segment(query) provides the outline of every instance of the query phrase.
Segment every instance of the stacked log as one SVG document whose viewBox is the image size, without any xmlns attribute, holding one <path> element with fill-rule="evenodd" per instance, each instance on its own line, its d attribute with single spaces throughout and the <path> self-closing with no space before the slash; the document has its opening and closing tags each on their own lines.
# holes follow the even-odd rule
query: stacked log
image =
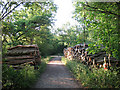
<svg viewBox="0 0 120 90">
<path fill-rule="evenodd" d="M 17 46 L 9 48 L 8 47 L 8 51 L 7 51 L 5 59 L 6 59 L 6 63 L 10 65 L 20 65 L 25 63 L 29 63 L 35 65 L 39 65 L 41 62 L 41 58 L 38 46 L 36 45 L 17 45 Z"/>
<path fill-rule="evenodd" d="M 65 58 L 67 58 L 67 51 L 68 51 L 65 47 L 63 51 Z"/>
<path fill-rule="evenodd" d="M 91 66 L 95 67 L 99 67 L 103 66 L 104 62 L 104 58 L 106 58 L 106 62 L 110 67 L 110 65 L 115 66 L 116 65 L 120 66 L 120 60 L 116 60 L 115 58 L 111 57 L 109 62 L 108 55 L 103 51 L 101 51 L 97 53 L 93 54 L 88 54 L 87 48 L 88 49 L 89 48 L 87 44 L 78 44 L 73 47 L 70 47 L 65 49 L 64 52 L 65 57 L 72 60 L 74 59 L 79 61 L 89 66 L 93 65 Z M 68 53 L 70 54 L 65 54 Z M 73 58 L 68 58 L 71 57 Z"/>
<path fill-rule="evenodd" d="M 73 47 L 70 47 L 66 49 L 65 47 L 64 52 L 65 58 L 67 58 L 71 60 L 73 59 L 73 50 L 74 48 Z"/>
</svg>

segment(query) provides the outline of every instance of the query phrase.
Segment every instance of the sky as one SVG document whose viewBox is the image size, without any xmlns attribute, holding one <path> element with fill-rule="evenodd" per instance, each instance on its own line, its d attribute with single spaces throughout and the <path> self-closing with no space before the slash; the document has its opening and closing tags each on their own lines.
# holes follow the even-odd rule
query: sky
<svg viewBox="0 0 120 90">
<path fill-rule="evenodd" d="M 55 21 L 55 28 L 59 28 L 63 26 L 61 25 L 68 23 L 66 22 L 70 22 L 71 26 L 72 25 L 78 24 L 77 21 L 76 21 L 73 19 L 72 18 L 73 14 L 72 14 L 74 10 L 74 9 L 73 5 L 72 0 L 54 0 L 54 2 L 57 6 L 58 7 L 57 12 L 55 19 L 57 19 L 57 21 Z"/>
</svg>

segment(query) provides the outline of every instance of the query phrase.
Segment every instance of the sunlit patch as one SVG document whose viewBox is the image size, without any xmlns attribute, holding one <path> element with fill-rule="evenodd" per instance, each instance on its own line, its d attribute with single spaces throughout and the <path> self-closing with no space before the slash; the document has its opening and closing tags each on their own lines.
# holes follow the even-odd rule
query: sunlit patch
<svg viewBox="0 0 120 90">
<path fill-rule="evenodd" d="M 60 62 L 62 61 L 51 61 L 47 64 L 53 64 L 60 65 L 64 65 L 64 64 Z"/>
<path fill-rule="evenodd" d="M 60 57 L 62 56 L 52 55 L 49 57 Z"/>
</svg>

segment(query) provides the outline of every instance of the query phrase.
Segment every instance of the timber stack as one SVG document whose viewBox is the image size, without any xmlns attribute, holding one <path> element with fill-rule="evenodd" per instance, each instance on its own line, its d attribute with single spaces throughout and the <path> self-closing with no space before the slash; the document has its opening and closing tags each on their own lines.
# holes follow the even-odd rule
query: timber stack
<svg viewBox="0 0 120 90">
<path fill-rule="evenodd" d="M 83 63 L 88 66 L 96 67 L 101 68 L 99 67 L 103 67 L 103 66 L 106 61 L 107 67 L 112 66 L 120 66 L 120 60 L 116 60 L 116 59 L 112 57 L 111 56 L 109 60 L 108 56 L 105 51 L 101 51 L 97 53 L 93 54 L 88 54 L 87 48 L 88 49 L 89 48 L 87 44 L 78 44 L 73 47 L 69 47 L 64 49 L 64 54 L 65 58 L 69 59 L 70 60 L 77 60 Z M 103 48 L 105 47 L 100 47 Z"/>
<path fill-rule="evenodd" d="M 17 45 L 17 46 L 9 48 L 8 47 L 8 51 L 7 51 L 5 59 L 6 59 L 6 63 L 10 65 L 19 65 L 23 64 L 28 63 L 35 66 L 36 65 L 40 65 L 41 61 L 41 58 L 38 46 L 36 45 Z"/>
</svg>

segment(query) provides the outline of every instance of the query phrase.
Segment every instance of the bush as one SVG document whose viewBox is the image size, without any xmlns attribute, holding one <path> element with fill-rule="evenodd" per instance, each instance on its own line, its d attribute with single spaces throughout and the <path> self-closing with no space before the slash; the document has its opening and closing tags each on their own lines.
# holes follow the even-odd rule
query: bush
<svg viewBox="0 0 120 90">
<path fill-rule="evenodd" d="M 85 65 L 79 62 L 73 61 L 67 60 L 69 59 L 62 58 L 62 60 L 71 71 L 77 79 L 81 81 L 81 82 L 84 87 L 95 88 L 120 88 L 120 75 L 118 75 L 118 73 L 115 68 L 113 71 L 109 70 L 105 71 L 103 68 L 97 69 L 94 68 L 91 70 Z"/>
<path fill-rule="evenodd" d="M 11 66 L 7 67 L 9 66 L 5 64 L 3 64 L 2 71 L 2 89 L 15 89 L 17 90 L 21 88 L 30 88 L 31 84 L 35 83 L 35 82 L 38 78 L 41 73 L 45 70 L 46 64 L 49 60 L 51 58 L 50 57 L 44 58 L 43 57 L 41 65 L 37 67 L 39 68 L 35 70 L 34 67 L 34 66 L 27 65 L 23 67 L 25 68 L 18 70 L 15 69 Z"/>
</svg>

